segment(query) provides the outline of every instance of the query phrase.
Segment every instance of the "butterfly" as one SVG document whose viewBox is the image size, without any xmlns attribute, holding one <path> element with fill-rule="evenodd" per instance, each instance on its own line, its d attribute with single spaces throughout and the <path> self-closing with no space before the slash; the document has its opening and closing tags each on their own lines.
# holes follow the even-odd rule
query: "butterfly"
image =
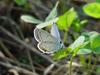
<svg viewBox="0 0 100 75">
<path fill-rule="evenodd" d="M 58 51 L 59 49 L 63 48 L 63 43 L 61 42 L 62 41 L 53 36 L 48 32 L 42 29 L 36 28 L 34 30 L 34 36 L 37 42 L 38 42 L 37 46 L 41 52 L 48 54 L 51 54 Z"/>
</svg>

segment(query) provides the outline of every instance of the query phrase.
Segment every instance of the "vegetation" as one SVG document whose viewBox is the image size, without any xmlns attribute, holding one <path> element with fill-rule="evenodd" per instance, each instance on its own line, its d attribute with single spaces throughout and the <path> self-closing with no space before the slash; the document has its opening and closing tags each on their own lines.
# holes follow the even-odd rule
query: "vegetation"
<svg viewBox="0 0 100 75">
<path fill-rule="evenodd" d="M 10 74 L 17 75 L 99 75 L 100 73 L 100 45 L 100 0 L 94 0 L 93 2 L 90 0 L 85 1 L 83 0 L 35 0 L 37 1 L 31 0 L 1 0 L 0 3 L 0 54 L 0 75 L 6 75 Z M 51 54 L 48 54 L 41 52 L 37 46 L 38 42 L 34 36 L 34 29 L 37 28 L 42 29 L 46 31 L 50 31 L 54 22 L 57 26 L 61 37 L 61 39 L 65 47 L 60 49 L 55 52 Z M 47 48 L 50 45 L 52 47 L 57 45 L 52 45 L 47 43 L 48 44 Z M 49 40 L 45 42 L 52 41 L 50 40 Z M 45 35 L 44 38 L 46 38 Z"/>
</svg>

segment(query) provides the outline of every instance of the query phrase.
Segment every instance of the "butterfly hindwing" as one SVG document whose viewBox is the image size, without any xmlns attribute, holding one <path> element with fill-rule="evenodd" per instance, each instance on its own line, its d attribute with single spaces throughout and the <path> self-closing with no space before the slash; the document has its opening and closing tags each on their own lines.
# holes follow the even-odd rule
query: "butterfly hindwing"
<svg viewBox="0 0 100 75">
<path fill-rule="evenodd" d="M 43 52 L 46 53 L 53 53 L 60 49 L 61 48 L 61 44 L 58 42 L 46 41 L 45 42 L 41 42 L 38 44 L 38 48 Z"/>
</svg>

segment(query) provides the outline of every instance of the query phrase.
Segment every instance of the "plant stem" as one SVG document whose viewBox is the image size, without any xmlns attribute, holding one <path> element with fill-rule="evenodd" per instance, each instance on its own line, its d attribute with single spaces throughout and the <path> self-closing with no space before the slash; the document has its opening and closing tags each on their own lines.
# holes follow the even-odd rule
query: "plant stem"
<svg viewBox="0 0 100 75">
<path fill-rule="evenodd" d="M 67 40 L 67 33 L 68 35 L 67 31 L 65 31 L 63 39 L 63 43 L 65 43 Z"/>
<path fill-rule="evenodd" d="M 11 58 L 12 58 L 12 59 L 17 61 L 17 60 L 10 51 L 4 44 L 0 39 L 0 45 L 3 49 L 6 54 Z"/>
<path fill-rule="evenodd" d="M 88 61 L 89 59 L 88 66 L 87 75 L 91 75 L 90 72 L 92 59 L 92 52 L 89 56 L 89 57 Z"/>
<path fill-rule="evenodd" d="M 72 63 L 74 56 L 72 56 L 70 60 L 69 71 L 69 75 L 71 75 L 72 67 Z"/>
</svg>

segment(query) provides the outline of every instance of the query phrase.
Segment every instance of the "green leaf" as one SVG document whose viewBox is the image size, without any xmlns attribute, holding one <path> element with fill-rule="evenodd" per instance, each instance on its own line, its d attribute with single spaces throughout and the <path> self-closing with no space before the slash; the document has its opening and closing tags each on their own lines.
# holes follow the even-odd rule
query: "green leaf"
<svg viewBox="0 0 100 75">
<path fill-rule="evenodd" d="M 92 52 L 92 50 L 88 49 L 78 49 L 80 50 L 76 53 L 79 54 L 88 54 Z"/>
<path fill-rule="evenodd" d="M 52 59 L 53 57 L 53 60 L 59 60 L 63 58 L 68 56 L 71 50 L 70 48 L 66 48 L 64 49 L 59 50 L 53 55 Z"/>
<path fill-rule="evenodd" d="M 86 23 L 89 21 L 85 19 L 81 21 L 80 22 L 80 18 L 78 17 L 73 21 L 72 25 L 72 29 L 76 32 L 79 32 L 86 24 Z"/>
<path fill-rule="evenodd" d="M 41 23 L 37 25 L 37 28 L 44 28 L 45 27 L 53 24 L 53 22 L 56 23 L 58 19 L 59 18 L 55 18 L 51 20 L 46 22 Z"/>
<path fill-rule="evenodd" d="M 88 54 L 92 52 L 92 49 L 90 45 L 90 41 L 87 40 L 84 44 L 85 45 L 81 48 L 79 50 L 77 54 Z"/>
<path fill-rule="evenodd" d="M 85 41 L 89 41 L 89 45 L 88 43 L 83 49 L 82 47 L 82 50 L 87 49 L 88 50 L 92 50 L 90 51 L 96 54 L 100 54 L 100 34 L 97 32 L 93 31 L 91 32 L 86 32 L 83 34 L 87 40 Z"/>
<path fill-rule="evenodd" d="M 80 48 L 78 52 L 76 53 L 79 54 L 88 54 L 92 52 L 92 50 L 90 46 L 90 42 L 89 41 L 85 41 L 87 42 L 84 42 L 84 46 Z"/>
<path fill-rule="evenodd" d="M 85 39 L 84 36 L 80 36 L 72 45 L 64 49 L 62 49 L 55 53 L 53 57 L 54 60 L 59 60 L 63 58 L 68 56 L 70 54 L 74 56 L 76 55 L 79 49 L 85 47 L 83 46 L 87 45 L 88 42 L 85 42 L 84 44 Z"/>
<path fill-rule="evenodd" d="M 57 22 L 58 28 L 62 30 L 68 30 L 71 25 L 73 21 L 76 17 L 77 15 L 74 9 L 72 7 L 71 9 L 64 14 L 65 15 L 60 16 Z"/>
<path fill-rule="evenodd" d="M 74 48 L 71 52 L 72 52 L 72 56 L 75 56 L 82 47 L 85 47 L 83 46 L 87 43 L 82 43 L 84 44 L 81 44 Z"/>
<path fill-rule="evenodd" d="M 15 2 L 19 5 L 23 5 L 27 3 L 27 0 L 15 0 Z"/>
<path fill-rule="evenodd" d="M 79 31 L 81 27 L 80 23 L 80 19 L 78 18 L 77 18 L 73 21 L 72 25 L 72 29 L 76 32 L 78 32 Z"/>
<path fill-rule="evenodd" d="M 100 46 L 98 47 L 97 47 L 93 49 L 93 53 L 98 54 L 100 54 Z"/>
<path fill-rule="evenodd" d="M 38 24 L 43 22 L 31 16 L 27 15 L 22 15 L 21 18 L 22 20 L 28 23 L 31 23 Z"/>
<path fill-rule="evenodd" d="M 80 24 L 83 25 L 87 23 L 88 21 L 89 20 L 85 19 L 81 21 Z"/>
<path fill-rule="evenodd" d="M 100 18 L 100 3 L 95 3 L 97 2 L 93 3 L 90 3 L 84 6 L 83 9 L 83 10 L 85 13 L 86 14 L 94 18 Z"/>
<path fill-rule="evenodd" d="M 90 44 L 92 48 L 100 47 L 100 34 L 99 33 L 95 33 L 91 35 L 89 39 L 90 39 Z"/>
<path fill-rule="evenodd" d="M 85 36 L 86 40 L 86 41 L 90 41 L 91 34 L 92 35 L 98 34 L 98 32 L 93 31 L 91 32 L 83 32 L 82 35 Z"/>
<path fill-rule="evenodd" d="M 85 37 L 84 36 L 80 36 L 79 38 L 75 40 L 75 42 L 70 45 L 69 48 L 71 48 L 73 50 L 80 45 L 84 43 L 85 39 Z"/>
<path fill-rule="evenodd" d="M 58 1 L 55 6 L 52 10 L 48 16 L 47 16 L 45 21 L 48 21 L 53 19 L 57 17 L 57 11 Z"/>
<path fill-rule="evenodd" d="M 81 36 L 77 39 L 76 39 L 74 43 L 69 46 L 70 49 L 71 47 L 72 56 L 75 56 L 79 50 L 80 49 L 84 47 L 88 42 L 85 42 L 85 37 L 83 36 Z"/>
</svg>

